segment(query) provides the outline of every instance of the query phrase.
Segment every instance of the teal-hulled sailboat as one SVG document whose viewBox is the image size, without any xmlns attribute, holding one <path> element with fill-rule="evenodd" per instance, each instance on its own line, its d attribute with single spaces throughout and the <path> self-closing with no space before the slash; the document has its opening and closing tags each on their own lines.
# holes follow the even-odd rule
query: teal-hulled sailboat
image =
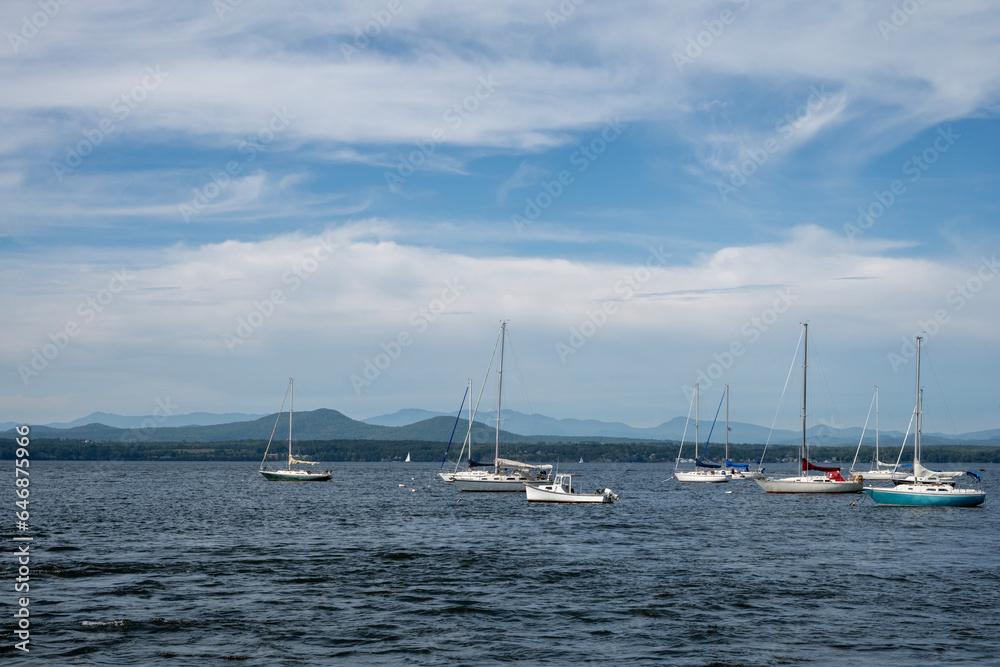
<svg viewBox="0 0 1000 667">
<path fill-rule="evenodd" d="M 314 472 L 309 470 L 292 468 L 296 464 L 316 465 L 316 462 L 298 460 L 292 457 L 292 422 L 294 395 L 293 388 L 293 379 L 290 378 L 289 385 L 284 399 L 277 415 L 275 424 L 261 463 L 259 471 L 267 480 L 274 481 L 330 481 L 333 471 Z M 288 450 L 286 469 L 269 470 L 264 467 L 268 456 L 270 446 L 286 399 L 290 399 Z"/>
<path fill-rule="evenodd" d="M 894 480 L 895 487 L 882 487 L 866 486 L 863 490 L 879 505 L 904 506 L 973 507 L 983 504 L 986 492 L 978 489 L 956 488 L 955 477 L 962 473 L 942 473 L 929 470 L 920 464 L 921 440 L 922 425 L 921 420 L 922 405 L 920 385 L 920 353 L 922 337 L 917 336 L 917 340 L 914 451 L 913 476 L 903 480 Z M 979 474 L 970 472 L 968 475 L 980 480 Z"/>
</svg>

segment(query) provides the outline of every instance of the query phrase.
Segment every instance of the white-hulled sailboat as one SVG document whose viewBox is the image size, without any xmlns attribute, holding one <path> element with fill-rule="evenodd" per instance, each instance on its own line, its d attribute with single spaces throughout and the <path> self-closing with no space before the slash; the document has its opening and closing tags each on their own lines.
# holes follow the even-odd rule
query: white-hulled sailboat
<svg viewBox="0 0 1000 667">
<path fill-rule="evenodd" d="M 725 388 L 726 404 L 726 425 L 725 448 L 725 472 L 734 480 L 742 479 L 745 480 L 762 479 L 764 475 L 759 469 L 759 461 L 757 470 L 751 470 L 749 464 L 741 464 L 730 461 L 728 457 L 729 433 L 731 430 L 729 426 L 729 385 L 727 384 Z"/>
<path fill-rule="evenodd" d="M 705 463 L 698 453 L 698 448 L 700 388 L 700 383 L 695 384 L 695 393 L 693 398 L 695 407 L 695 434 L 694 449 L 696 466 L 694 470 L 682 471 L 678 469 L 683 449 L 685 436 L 683 434 L 675 465 L 674 477 L 680 482 L 707 483 L 723 483 L 729 481 L 731 477 L 717 465 Z"/>
<path fill-rule="evenodd" d="M 959 488 L 955 487 L 955 478 L 961 476 L 962 472 L 938 472 L 927 469 L 920 463 L 922 422 L 922 392 L 920 388 L 920 353 L 922 337 L 917 336 L 916 384 L 913 475 L 901 480 L 894 479 L 894 487 L 880 487 L 866 486 L 864 490 L 878 505 L 905 506 L 974 507 L 982 504 L 985 499 L 985 492 L 979 489 Z M 980 480 L 979 474 L 970 472 L 968 475 Z"/>
<path fill-rule="evenodd" d="M 845 480 L 839 472 L 840 467 L 826 467 L 813 464 L 808 460 L 808 448 L 806 434 L 807 413 L 806 409 L 807 383 L 808 324 L 804 322 L 803 388 L 802 419 L 802 440 L 800 448 L 801 472 L 799 476 L 775 479 L 764 478 L 754 480 L 766 493 L 856 493 L 862 491 L 862 485 L 859 481 Z M 827 473 L 822 476 L 809 475 L 810 470 Z"/>
<path fill-rule="evenodd" d="M 333 471 L 314 472 L 309 470 L 292 468 L 296 464 L 316 465 L 316 462 L 298 460 L 292 457 L 292 421 L 294 396 L 293 391 L 293 379 L 290 378 L 289 385 L 276 418 L 275 424 L 261 463 L 259 471 L 267 480 L 274 481 L 330 481 Z M 265 468 L 265 464 L 278 422 L 282 413 L 285 400 L 290 398 L 288 450 L 286 469 L 269 470 Z"/>
<path fill-rule="evenodd" d="M 494 357 L 498 346 L 500 351 L 494 464 L 491 470 L 477 469 L 471 458 L 472 427 L 475 415 L 470 401 L 469 427 L 463 449 L 459 456 L 459 463 L 467 446 L 469 450 L 469 468 L 465 470 L 458 470 L 458 464 L 453 472 L 439 472 L 439 476 L 447 483 L 453 483 L 461 491 L 514 492 L 522 491 L 525 484 L 543 484 L 549 482 L 552 465 L 533 465 L 499 457 L 499 449 L 504 349 L 506 325 L 505 320 L 501 325 L 497 343 L 494 349 Z M 483 390 L 482 387 L 476 405 L 477 411 Z M 487 371 L 487 378 L 494 358 L 492 357 Z"/>
<path fill-rule="evenodd" d="M 851 477 L 860 477 L 865 480 L 888 480 L 900 477 L 904 474 L 897 471 L 899 465 L 881 462 L 879 458 L 879 389 L 876 385 L 872 402 L 859 440 L 859 444 L 851 470 Z M 857 460 L 871 414 L 872 405 L 874 406 L 876 419 L 875 424 L 875 458 L 870 470 L 856 470 Z"/>
</svg>

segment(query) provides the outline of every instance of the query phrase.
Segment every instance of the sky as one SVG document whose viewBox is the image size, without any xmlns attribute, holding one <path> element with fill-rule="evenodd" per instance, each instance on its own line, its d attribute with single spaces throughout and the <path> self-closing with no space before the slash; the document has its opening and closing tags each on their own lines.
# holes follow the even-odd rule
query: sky
<svg viewBox="0 0 1000 667">
<path fill-rule="evenodd" d="M 0 6 L 0 307 L 0 421 L 65 422 L 99 410 L 127 415 L 277 411 L 289 376 L 296 379 L 296 409 L 333 408 L 357 420 L 410 407 L 454 413 L 470 378 L 479 392 L 501 322 L 508 321 L 504 407 L 560 418 L 596 419 L 649 427 L 688 413 L 694 383 L 713 407 L 728 383 L 736 419 L 796 429 L 798 373 L 790 373 L 805 321 L 809 323 L 810 422 L 861 426 L 878 385 L 883 427 L 905 430 L 914 402 L 914 338 L 922 332 L 926 430 L 953 433 L 1000 428 L 1000 230 L 997 226 L 1000 176 L 1000 15 L 992 2 L 773 2 L 601 3 L 578 1 L 472 3 L 387 1 L 345 3 L 214 0 L 128 3 L 12 0 Z"/>
</svg>

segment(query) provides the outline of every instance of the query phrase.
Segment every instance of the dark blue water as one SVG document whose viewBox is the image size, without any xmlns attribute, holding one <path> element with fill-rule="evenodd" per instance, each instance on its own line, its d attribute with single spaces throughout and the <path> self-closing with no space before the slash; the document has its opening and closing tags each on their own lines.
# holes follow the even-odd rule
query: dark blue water
<svg viewBox="0 0 1000 667">
<path fill-rule="evenodd" d="M 547 664 L 799 665 L 804 664 L 998 664 L 1000 625 L 999 466 L 986 466 L 987 505 L 973 509 L 878 508 L 858 496 L 769 496 L 741 481 L 723 485 L 683 485 L 667 481 L 672 466 L 653 464 L 562 465 L 583 474 L 583 489 L 610 486 L 623 497 L 618 505 L 529 505 L 522 494 L 461 494 L 436 478 L 436 464 L 335 464 L 332 483 L 267 483 L 250 463 L 134 463 L 32 462 L 31 488 L 32 559 L 30 655 L 12 650 L 12 617 L 5 612 L 3 661 L 11 664 L 120 665 L 229 663 L 253 665 L 351 664 L 488 665 L 527 660 Z M 12 583 L 15 559 L 6 548 L 0 575 Z M 13 585 L 3 584 L 2 609 L 14 610 Z"/>
</svg>

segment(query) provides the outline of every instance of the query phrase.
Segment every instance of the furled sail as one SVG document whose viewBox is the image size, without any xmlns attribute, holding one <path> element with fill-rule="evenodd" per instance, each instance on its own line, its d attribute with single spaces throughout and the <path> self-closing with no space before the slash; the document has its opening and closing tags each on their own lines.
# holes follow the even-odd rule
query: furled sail
<svg viewBox="0 0 1000 667">
<path fill-rule="evenodd" d="M 506 467 L 526 469 L 551 469 L 552 465 L 535 465 L 527 464 L 513 460 L 498 458 L 494 460 L 497 467 Z"/>
<path fill-rule="evenodd" d="M 829 467 L 816 465 L 811 463 L 807 459 L 803 458 L 802 460 L 802 468 L 801 468 L 803 472 L 810 470 L 825 472 L 835 472 L 840 470 L 840 466 Z"/>
<path fill-rule="evenodd" d="M 916 479 L 937 477 L 940 478 L 952 478 L 959 477 L 965 474 L 964 471 L 935 471 L 928 469 L 918 462 L 914 462 L 914 475 Z"/>
</svg>

